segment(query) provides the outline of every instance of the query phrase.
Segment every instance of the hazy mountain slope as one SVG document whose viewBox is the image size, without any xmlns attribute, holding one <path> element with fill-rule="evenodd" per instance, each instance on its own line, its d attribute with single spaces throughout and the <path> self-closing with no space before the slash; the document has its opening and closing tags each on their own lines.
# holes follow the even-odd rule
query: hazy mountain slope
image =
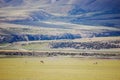
<svg viewBox="0 0 120 80">
<path fill-rule="evenodd" d="M 91 26 L 78 25 L 72 24 L 61 23 L 53 22 L 49 23 L 51 22 L 44 22 L 37 25 L 32 23 L 33 24 L 27 23 L 23 22 L 25 23 L 8 24 L 4 23 L 1 24 L 0 33 L 0 43 L 9 42 L 26 41 L 44 40 L 53 40 L 70 39 L 86 38 L 101 37 L 105 37 L 116 36 L 120 36 L 120 30 L 119 30 L 115 28 L 109 28 L 109 29 L 106 27 L 101 27 L 101 30 L 99 27 Z M 60 27 L 64 25 L 64 27 L 60 28 Z M 23 25 L 18 25 L 21 24 Z M 56 27 L 53 27 L 54 26 Z M 68 26 L 70 27 L 67 27 Z"/>
<path fill-rule="evenodd" d="M 53 13 L 53 12 L 55 13 L 59 13 L 61 10 L 63 13 L 66 12 L 68 10 L 72 11 L 71 12 L 71 14 L 78 14 L 84 12 L 90 12 L 103 11 L 107 11 L 112 10 L 116 11 L 120 10 L 120 0 L 114 0 L 116 1 L 110 0 L 0 0 L 0 3 L 1 7 L 10 6 L 14 6 L 12 7 L 16 6 L 25 7 L 35 8 L 44 9 Z M 19 5 L 22 4 L 22 6 Z"/>
<path fill-rule="evenodd" d="M 61 39 L 71 39 L 71 34 L 74 38 L 74 36 L 79 35 L 79 38 L 85 38 L 90 37 L 88 38 L 96 37 L 100 37 L 105 36 L 103 37 L 114 36 L 120 36 L 120 4 L 119 6 L 120 0 L 113 0 L 115 1 L 109 0 L 0 0 L 0 23 L 1 27 L 0 34 L 2 41 L 0 42 L 4 41 L 3 36 L 5 36 L 5 41 L 7 37 L 10 36 L 10 39 L 16 39 L 12 41 L 19 41 L 26 40 L 26 35 L 28 38 L 28 34 L 34 38 L 29 38 L 29 40 L 43 40 L 40 36 L 43 35 L 48 37 L 44 39 L 44 40 L 47 39 L 59 39 L 60 36 L 65 37 Z M 41 31 L 39 32 L 35 30 L 31 31 L 32 29 L 27 28 L 27 30 L 22 29 L 21 26 L 25 27 L 27 26 L 37 28 L 35 29 L 40 28 L 42 31 L 44 27 L 45 31 L 46 30 L 43 34 Z M 10 29 L 9 28 L 9 27 L 12 23 L 14 28 Z M 21 28 L 20 31 L 16 29 L 16 27 L 16 26 L 20 28 Z M 4 25 L 5 28 L 3 28 L 3 25 Z M 53 34 L 54 34 L 54 38 L 53 38 Z M 47 32 L 47 34 L 44 33 Z M 2 24 L 3 23 L 4 23 L 6 24 Z M 81 25 L 84 24 L 86 25 Z M 33 34 L 34 31 L 34 36 Z M 25 32 L 26 30 L 26 34 Z"/>
<path fill-rule="evenodd" d="M 108 26 L 115 27 L 119 28 L 120 22 L 120 0 L 114 0 L 116 1 L 110 0 L 0 0 L 0 7 L 2 7 L 2 9 L 0 10 L 2 21 L 5 17 L 6 18 L 10 20 L 19 20 L 23 19 L 24 20 L 28 20 L 28 18 L 32 20 L 33 19 L 34 21 L 35 17 L 37 20 L 41 20 L 42 17 L 43 21 L 45 16 L 45 20 L 51 18 L 43 15 L 49 14 L 49 16 L 52 15 L 54 15 L 54 20 L 65 21 L 79 24 L 94 25 L 100 26 L 100 25 L 104 26 Z M 5 11 L 7 10 L 7 7 L 9 12 Z M 53 19 L 53 18 L 51 19 L 52 21 Z M 17 9 L 17 14 L 16 12 Z M 7 14 L 7 18 L 6 16 Z M 12 14 L 13 13 L 15 14 Z"/>
<path fill-rule="evenodd" d="M 23 2 L 23 0 L 0 0 L 0 7 L 1 7 L 14 6 L 20 6 Z"/>
<path fill-rule="evenodd" d="M 105 26 L 118 27 L 119 29 L 120 21 L 120 0 L 112 1 L 114 0 L 103 0 L 105 1 L 101 0 L 79 0 L 79 2 L 77 1 L 75 1 L 76 4 L 73 9 L 69 11 L 69 14 L 72 15 L 80 15 L 81 13 L 82 17 L 81 16 L 75 19 L 71 20 L 71 22 L 80 24 L 93 25 L 101 25 Z"/>
<path fill-rule="evenodd" d="M 120 0 L 114 0 L 116 1 L 110 0 L 73 0 L 73 4 L 75 4 L 73 9 L 71 10 L 74 11 L 72 14 L 77 14 L 85 12 L 92 12 L 101 11 L 105 11 L 114 10 L 115 11 L 120 10 L 120 3 L 119 5 L 120 1 Z"/>
</svg>

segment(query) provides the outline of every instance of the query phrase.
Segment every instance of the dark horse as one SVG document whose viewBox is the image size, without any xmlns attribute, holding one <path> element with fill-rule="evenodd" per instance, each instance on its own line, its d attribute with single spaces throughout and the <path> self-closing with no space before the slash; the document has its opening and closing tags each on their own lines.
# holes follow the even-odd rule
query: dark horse
<svg viewBox="0 0 120 80">
<path fill-rule="evenodd" d="M 44 64 L 44 61 L 40 61 L 40 63 Z"/>
</svg>

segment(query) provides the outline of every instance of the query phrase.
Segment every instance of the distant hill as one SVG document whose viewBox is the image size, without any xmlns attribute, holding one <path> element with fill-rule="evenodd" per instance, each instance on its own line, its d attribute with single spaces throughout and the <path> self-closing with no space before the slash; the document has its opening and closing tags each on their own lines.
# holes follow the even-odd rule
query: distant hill
<svg viewBox="0 0 120 80">
<path fill-rule="evenodd" d="M 44 40 L 63 39 L 71 39 L 78 38 L 78 34 L 79 36 L 79 38 L 84 38 L 101 37 L 116 36 L 120 36 L 120 0 L 73 0 L 0 0 L 0 23 L 1 27 L 6 27 L 6 29 L 4 28 L 0 28 L 0 37 L 1 41 L 0 42 L 9 42 L 22 41 L 26 40 L 26 36 L 28 39 L 29 40 Z M 17 30 L 16 27 L 16 26 L 21 28 L 22 25 L 24 27 L 28 26 L 37 28 L 36 27 L 42 28 L 41 31 L 34 31 L 33 29 L 34 34 L 32 34 L 32 28 L 30 32 L 28 28 L 24 30 L 24 29 Z M 13 24 L 12 26 L 16 28 L 10 28 L 11 24 Z M 42 29 L 44 33 L 41 33 Z M 45 37 L 43 37 L 41 39 L 41 35 Z M 2 23 L 7 23 L 3 25 L 2 24 Z M 9 38 L 8 40 L 6 39 Z M 77 38 L 76 36 L 77 34 Z"/>
<path fill-rule="evenodd" d="M 54 19 L 57 20 L 61 21 L 65 21 L 76 24 L 92 25 L 97 26 L 104 26 L 115 27 L 119 28 L 120 24 L 120 0 L 86 0 L 0 0 L 0 6 L 3 10 L 2 14 L 3 13 L 5 12 L 4 9 L 5 8 L 6 11 L 7 8 L 15 13 L 14 12 L 17 7 L 19 11 L 19 18 L 18 16 L 17 18 L 18 14 L 12 14 L 13 15 L 15 20 L 21 20 L 20 17 L 20 15 L 22 19 L 28 20 L 28 18 L 34 20 L 34 19 L 39 21 L 40 19 L 44 20 L 43 18 L 45 17 L 45 20 L 51 18 L 52 17 L 46 17 L 46 13 L 50 15 L 54 15 Z M 11 18 L 8 20 L 13 20 L 13 18 Z M 6 15 L 4 15 L 5 17 L 6 19 Z M 10 14 L 6 14 L 9 15 L 11 15 Z M 25 15 L 24 17 L 22 16 Z M 41 12 L 42 10 L 42 14 Z M 63 16 L 64 15 L 66 16 Z M 52 19 L 53 21 L 53 18 Z"/>
</svg>

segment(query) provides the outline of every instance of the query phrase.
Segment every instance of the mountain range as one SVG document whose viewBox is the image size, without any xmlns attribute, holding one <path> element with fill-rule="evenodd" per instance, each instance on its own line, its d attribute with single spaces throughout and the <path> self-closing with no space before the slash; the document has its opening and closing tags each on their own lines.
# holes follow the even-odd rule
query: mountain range
<svg viewBox="0 0 120 80">
<path fill-rule="evenodd" d="M 28 35 L 28 34 L 33 36 L 33 33 L 27 33 L 23 34 L 22 32 L 15 30 L 17 29 L 10 28 L 9 25 L 13 24 L 14 28 L 18 28 L 15 26 L 20 26 L 19 29 L 22 25 L 24 27 L 28 26 L 36 28 L 37 27 L 38 29 L 38 27 L 43 29 L 44 28 L 48 34 L 36 32 L 34 35 L 39 35 L 38 37 L 40 37 L 40 35 L 45 35 L 50 36 L 56 35 L 57 36 L 65 34 L 79 35 L 81 37 L 79 38 L 86 37 L 95 37 L 106 36 L 104 37 L 111 36 L 120 36 L 120 0 L 76 0 L 0 0 L 0 18 L 1 30 L 0 34 L 1 36 L 5 36 L 6 35 L 2 35 L 7 33 L 7 35 L 14 37 L 15 34 L 18 38 L 18 35 Z M 10 32 L 12 34 L 11 36 L 7 31 L 8 32 Z M 6 30 L 7 32 L 5 32 L 2 30 Z M 4 25 L 7 24 L 7 27 Z M 8 29 L 9 26 L 10 29 Z M 30 28 L 28 27 L 27 27 L 28 29 Z M 2 39 L 1 42 L 3 41 Z"/>
</svg>

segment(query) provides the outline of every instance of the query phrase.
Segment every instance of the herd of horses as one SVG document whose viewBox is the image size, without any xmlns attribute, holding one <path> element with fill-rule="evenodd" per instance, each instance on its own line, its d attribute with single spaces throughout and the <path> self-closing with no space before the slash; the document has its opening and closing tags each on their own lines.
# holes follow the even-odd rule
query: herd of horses
<svg viewBox="0 0 120 80">
<path fill-rule="evenodd" d="M 39 62 L 42 64 L 46 63 L 42 60 Z M 93 64 L 98 64 L 98 62 L 94 62 Z M 25 63 L 27 63 L 26 60 Z"/>
</svg>

